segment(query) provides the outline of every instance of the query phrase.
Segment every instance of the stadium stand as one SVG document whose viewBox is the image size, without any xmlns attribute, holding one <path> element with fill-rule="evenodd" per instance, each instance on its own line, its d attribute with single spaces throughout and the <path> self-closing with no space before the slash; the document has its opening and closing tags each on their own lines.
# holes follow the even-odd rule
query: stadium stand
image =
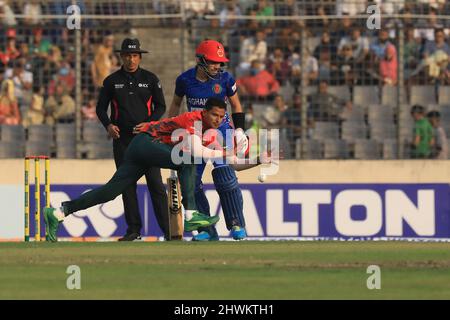
<svg viewBox="0 0 450 320">
<path fill-rule="evenodd" d="M 111 142 L 94 116 L 93 107 L 104 77 L 120 67 L 120 57 L 113 52 L 125 36 L 139 38 L 150 50 L 150 55 L 143 57 L 142 65 L 161 77 L 167 104 L 171 103 L 176 75 L 195 64 L 194 49 L 202 39 L 213 38 L 224 43 L 229 60 L 228 69 L 236 79 L 266 71 L 280 84 L 277 91 L 264 97 L 242 96 L 244 109 L 253 108 L 255 122 L 264 125 L 267 119 L 265 111 L 280 94 L 288 107 L 281 113 L 281 119 L 300 113 L 295 120 L 301 124 L 293 137 L 291 128 L 282 134 L 286 158 L 307 159 L 333 158 L 380 159 L 407 158 L 414 124 L 409 111 L 412 105 L 421 104 L 428 110 L 440 110 L 443 127 L 450 133 L 450 9 L 448 1 L 346 1 L 314 0 L 232 1 L 222 0 L 188 1 L 168 0 L 148 1 L 140 0 L 120 1 L 104 0 L 79 2 L 81 14 L 90 16 L 82 19 L 80 30 L 68 28 L 64 16 L 70 1 L 0 1 L 0 84 L 9 78 L 14 84 L 13 91 L 0 92 L 0 153 L 2 157 L 22 157 L 23 153 L 42 151 L 54 157 L 69 158 L 99 158 L 111 156 Z M 317 95 L 315 102 L 335 110 L 333 115 L 313 113 L 310 97 L 317 94 L 320 82 L 328 83 L 328 93 L 339 99 L 331 102 Z M 367 28 L 366 7 L 377 3 L 384 15 L 380 30 Z M 22 125 L 8 125 L 9 108 L 18 103 Z M 35 125 L 50 126 L 51 135 L 44 135 Z M 269 126 L 273 129 L 292 122 L 288 119 Z M 66 109 L 63 117 L 55 116 L 54 108 Z M 294 107 L 294 97 L 301 95 L 301 108 Z M 258 70 L 249 69 L 253 60 L 259 60 Z M 9 147 L 12 141 L 21 145 L 17 151 Z M 49 139 L 34 143 L 40 137 Z M 75 115 L 71 111 L 75 103 Z"/>
</svg>

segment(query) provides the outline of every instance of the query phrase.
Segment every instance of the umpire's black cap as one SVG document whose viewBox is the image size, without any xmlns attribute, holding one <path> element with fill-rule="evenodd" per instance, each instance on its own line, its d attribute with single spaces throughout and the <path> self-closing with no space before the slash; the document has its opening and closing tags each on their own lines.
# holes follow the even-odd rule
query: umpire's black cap
<svg viewBox="0 0 450 320">
<path fill-rule="evenodd" d="M 123 40 L 120 50 L 115 50 L 115 52 L 124 53 L 147 53 L 149 52 L 145 50 L 141 50 L 140 45 L 140 43 L 138 39 L 133 39 L 127 38 Z"/>
</svg>

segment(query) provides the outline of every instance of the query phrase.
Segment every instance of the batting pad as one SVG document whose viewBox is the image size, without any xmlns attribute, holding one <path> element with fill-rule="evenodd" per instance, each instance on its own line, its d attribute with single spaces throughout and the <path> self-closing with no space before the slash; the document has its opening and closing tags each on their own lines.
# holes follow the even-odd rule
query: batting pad
<svg viewBox="0 0 450 320">
<path fill-rule="evenodd" d="M 234 169 L 227 165 L 217 167 L 212 170 L 212 175 L 215 186 L 220 198 L 220 200 L 226 223 L 227 229 L 230 230 L 233 226 L 237 225 L 241 227 L 245 227 L 245 220 L 243 214 L 243 198 Z"/>
</svg>

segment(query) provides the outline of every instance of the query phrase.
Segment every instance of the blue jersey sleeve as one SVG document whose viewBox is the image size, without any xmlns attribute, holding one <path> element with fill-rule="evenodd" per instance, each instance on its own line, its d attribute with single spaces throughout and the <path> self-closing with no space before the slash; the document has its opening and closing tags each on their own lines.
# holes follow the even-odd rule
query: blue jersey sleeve
<svg viewBox="0 0 450 320">
<path fill-rule="evenodd" d="M 237 85 L 235 79 L 229 74 L 228 73 L 228 77 L 226 85 L 226 93 L 228 97 L 230 97 L 234 95 L 237 91 Z"/>
<path fill-rule="evenodd" d="M 179 97 L 184 97 L 186 94 L 186 87 L 185 82 L 182 76 L 178 76 L 176 80 L 175 94 Z"/>
</svg>

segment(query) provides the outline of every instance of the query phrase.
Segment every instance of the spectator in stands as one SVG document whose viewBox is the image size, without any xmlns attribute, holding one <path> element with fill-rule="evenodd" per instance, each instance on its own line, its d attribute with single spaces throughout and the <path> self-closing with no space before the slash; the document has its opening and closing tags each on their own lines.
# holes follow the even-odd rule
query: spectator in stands
<svg viewBox="0 0 450 320">
<path fill-rule="evenodd" d="M 3 80 L 1 84 L 0 91 L 0 124 L 12 125 L 16 125 L 20 124 L 20 114 L 16 98 L 14 94 L 14 83 L 10 80 Z"/>
<path fill-rule="evenodd" d="M 23 9 L 23 13 L 25 16 L 24 22 L 28 25 L 36 25 L 41 23 L 43 21 L 41 20 L 42 10 L 41 5 L 39 0 L 31 0 L 26 2 Z"/>
<path fill-rule="evenodd" d="M 441 15 L 450 15 L 450 4 L 448 1 L 444 0 L 438 0 L 438 1 L 431 4 L 435 9 L 435 11 Z"/>
<path fill-rule="evenodd" d="M 339 43 L 340 39 L 350 35 L 350 31 L 352 30 L 353 26 L 353 21 L 347 14 L 343 15 L 341 19 L 339 19 L 335 20 L 330 28 L 330 30 L 334 30 L 331 32 L 331 40 L 333 44 L 337 47 Z"/>
<path fill-rule="evenodd" d="M 241 10 L 239 6 L 236 2 L 236 0 L 227 0 L 225 6 L 221 11 L 219 15 L 220 15 L 220 27 L 223 28 L 235 28 L 241 25 L 241 20 L 235 19 L 231 19 L 229 18 L 237 17 L 241 16 Z"/>
<path fill-rule="evenodd" d="M 31 54 L 32 54 L 36 57 L 43 58 L 43 59 L 47 58 L 48 54 L 49 51 L 52 46 L 51 42 L 47 39 L 43 37 L 43 29 L 39 27 L 33 29 L 33 36 L 32 41 L 29 45 L 29 49 Z"/>
<path fill-rule="evenodd" d="M 274 7 L 269 3 L 265 0 L 257 0 L 257 3 L 255 11 L 256 11 L 256 16 L 260 18 L 258 21 L 259 21 L 260 26 L 274 25 L 273 24 L 271 20 L 264 19 L 264 17 L 270 17 L 274 15 Z"/>
<path fill-rule="evenodd" d="M 98 122 L 98 118 L 96 112 L 96 100 L 94 96 L 92 95 L 91 94 L 86 105 L 81 108 L 82 117 L 83 121 L 91 121 Z"/>
<path fill-rule="evenodd" d="M 3 25 L 8 26 L 15 26 L 18 24 L 17 23 L 14 12 L 13 11 L 6 1 L 0 1 L 0 15 L 2 15 L 3 16 L 1 21 Z"/>
<path fill-rule="evenodd" d="M 404 62 L 405 78 L 408 78 L 410 74 L 418 65 L 421 59 L 421 37 L 414 37 L 414 31 L 411 27 L 405 30 L 405 40 L 403 50 L 404 54 L 403 56 Z"/>
<path fill-rule="evenodd" d="M 315 15 L 321 17 L 318 19 L 306 20 L 306 28 L 315 36 L 319 36 L 323 30 L 329 27 L 331 22 L 329 18 L 330 13 L 329 11 L 329 7 L 319 3 L 309 8 L 311 10 L 306 9 L 306 12 L 308 12 L 308 15 Z"/>
<path fill-rule="evenodd" d="M 50 82 L 48 89 L 48 94 L 52 96 L 55 92 L 56 85 L 63 84 L 65 89 L 68 94 L 72 94 L 74 90 L 76 80 L 75 75 L 75 71 L 71 67 L 69 63 L 63 60 L 57 74 L 53 75 L 53 79 Z"/>
<path fill-rule="evenodd" d="M 112 63 L 111 60 L 111 55 L 113 54 L 114 36 L 111 34 L 104 37 L 103 42 L 95 51 L 94 60 L 91 66 L 91 74 L 95 87 L 99 88 L 103 85 L 103 81 L 110 73 Z"/>
<path fill-rule="evenodd" d="M 10 61 L 15 59 L 16 58 L 20 55 L 20 53 L 16 47 L 16 33 L 14 29 L 9 29 L 6 34 L 7 39 L 6 40 L 6 47 L 4 52 L 0 52 L 0 63 L 4 66 L 8 65 Z"/>
<path fill-rule="evenodd" d="M 285 110 L 282 116 L 281 122 L 283 127 L 287 128 L 287 139 L 290 141 L 294 141 L 299 138 L 301 138 L 302 130 L 302 97 L 299 93 L 294 93 L 292 99 L 292 104 L 289 108 Z"/>
<path fill-rule="evenodd" d="M 435 29 L 441 29 L 445 26 L 437 19 L 437 13 L 435 9 L 431 8 L 429 11 L 427 20 L 422 19 L 414 24 L 415 27 L 414 32 L 416 37 L 420 37 L 428 41 L 435 41 Z M 421 11 L 420 13 L 422 14 L 425 12 Z"/>
<path fill-rule="evenodd" d="M 157 14 L 168 14 L 179 13 L 180 11 L 180 2 L 177 0 L 154 0 L 153 2 L 152 0 L 153 8 Z"/>
<path fill-rule="evenodd" d="M 397 68 L 398 70 L 397 54 L 395 46 L 391 44 L 386 47 L 386 52 L 383 59 L 380 60 L 379 65 L 379 72 L 382 84 L 389 85 L 397 85 Z"/>
<path fill-rule="evenodd" d="M 332 61 L 335 61 L 337 57 L 337 48 L 335 44 L 331 41 L 329 32 L 328 30 L 324 30 L 321 35 L 321 40 L 314 50 L 313 55 L 316 59 L 319 59 L 321 51 L 328 51 Z"/>
<path fill-rule="evenodd" d="M 411 109 L 411 115 L 415 121 L 413 129 L 413 135 L 412 144 L 411 157 L 417 159 L 422 158 L 420 159 L 430 158 L 432 149 L 435 143 L 433 132 L 433 128 L 430 123 L 425 116 L 425 108 L 420 105 L 414 105 Z"/>
<path fill-rule="evenodd" d="M 343 15 L 341 14 L 353 16 L 359 14 L 365 13 L 366 11 L 366 0 L 343 0 L 339 1 L 336 1 L 336 14 L 339 15 Z"/>
<path fill-rule="evenodd" d="M 431 157 L 435 159 L 448 159 L 448 140 L 444 129 L 440 123 L 440 113 L 437 111 L 428 112 L 427 117 L 432 126 L 434 130 L 434 137 L 435 143 L 432 150 Z"/>
<path fill-rule="evenodd" d="M 385 1 L 387 0 L 374 0 L 375 3 L 381 8 L 381 12 L 387 14 L 393 14 L 398 13 L 403 9 L 405 4 L 405 0 Z"/>
<path fill-rule="evenodd" d="M 191 18 L 202 18 L 203 16 L 211 14 L 211 15 L 215 13 L 215 8 L 214 1 L 210 0 L 185 0 L 184 3 L 186 14 Z"/>
<path fill-rule="evenodd" d="M 59 83 L 56 86 L 54 94 L 49 96 L 45 103 L 46 117 L 46 123 L 50 125 L 57 123 L 69 123 L 74 121 L 75 115 L 75 102 L 72 97 L 68 94 L 66 89 L 63 84 Z"/>
<path fill-rule="evenodd" d="M 302 138 L 302 98 L 300 94 L 294 93 L 291 106 L 283 112 L 281 119 L 281 128 L 283 128 L 280 134 L 280 138 L 284 140 L 284 144 L 281 144 L 284 155 L 284 157 L 288 159 L 295 158 L 295 146 L 297 139 Z"/>
<path fill-rule="evenodd" d="M 26 61 L 22 58 L 18 58 L 20 59 L 15 60 L 13 67 L 6 70 L 5 74 L 5 78 L 13 80 L 14 86 L 14 90 L 21 113 L 23 115 L 25 111 L 29 106 L 31 95 L 31 91 L 33 84 L 33 74 L 25 69 L 25 65 Z"/>
<path fill-rule="evenodd" d="M 285 0 L 283 1 L 279 1 L 275 2 L 274 11 L 276 16 L 299 16 L 304 15 L 304 11 L 301 7 L 301 4 L 294 0 Z M 301 28 L 305 27 L 304 21 L 299 19 L 295 20 L 278 20 L 274 23 L 278 28 L 293 27 L 297 28 Z"/>
<path fill-rule="evenodd" d="M 427 75 L 429 80 L 433 82 L 437 81 L 443 84 L 449 83 L 450 75 L 449 67 L 450 57 L 450 46 L 446 43 L 445 34 L 442 29 L 436 29 L 435 32 L 435 41 L 428 41 L 425 46 L 424 53 L 424 58 L 415 70 L 410 74 L 410 78 L 414 77 L 414 76 L 423 74 L 423 70 L 427 70 Z"/>
<path fill-rule="evenodd" d="M 57 46 L 53 46 L 48 50 L 48 55 L 44 68 L 48 73 L 48 78 L 55 74 L 60 70 L 62 62 L 62 56 L 60 48 Z"/>
<path fill-rule="evenodd" d="M 250 75 L 238 78 L 237 83 L 243 97 L 252 98 L 267 99 L 271 99 L 279 92 L 280 85 L 273 75 L 266 70 L 262 68 L 262 63 L 258 60 L 253 60 L 251 64 Z"/>
<path fill-rule="evenodd" d="M 284 99 L 281 95 L 277 94 L 274 99 L 273 105 L 266 108 L 263 114 L 264 123 L 263 124 L 264 128 L 270 129 L 275 128 L 281 128 L 282 126 L 282 122 L 281 122 L 283 114 L 288 108 L 287 104 L 285 103 Z"/>
<path fill-rule="evenodd" d="M 14 29 L 10 29 L 10 30 L 15 32 L 7 32 L 7 37 L 5 53 L 8 58 L 8 61 L 13 60 L 19 57 L 20 53 L 17 47 L 16 38 L 16 33 Z"/>
<path fill-rule="evenodd" d="M 339 79 L 338 84 L 343 85 L 353 86 L 356 82 L 358 69 L 357 68 L 357 64 L 355 60 L 351 44 L 344 44 L 341 50 L 342 54 L 343 55 L 339 56 L 337 65 L 338 69 Z"/>
<path fill-rule="evenodd" d="M 338 122 L 341 120 L 341 116 L 344 112 L 346 107 L 351 109 L 352 105 L 351 101 L 345 101 L 328 92 L 328 81 L 320 81 L 319 85 L 319 89 L 317 93 L 311 94 L 308 98 L 309 102 L 308 113 L 308 122 L 310 127 L 314 127 L 314 123 L 317 121 L 334 122 Z"/>
<path fill-rule="evenodd" d="M 190 35 L 190 41 L 194 42 L 198 42 L 200 41 L 198 32 L 193 32 L 193 22 L 195 22 L 195 27 L 200 29 L 205 28 L 214 27 L 217 21 L 216 19 L 207 20 L 203 18 L 206 15 L 215 15 L 215 5 L 213 0 L 187 0 L 183 1 L 186 15 L 186 23 L 188 27 L 189 37 Z"/>
<path fill-rule="evenodd" d="M 339 80 L 338 79 L 338 68 L 336 63 L 332 61 L 331 62 L 331 57 L 329 52 L 327 51 L 322 51 L 320 54 L 318 64 L 318 80 L 324 80 L 330 83 L 331 84 L 337 84 Z"/>
<path fill-rule="evenodd" d="M 43 124 L 45 120 L 44 97 L 43 98 L 44 91 L 44 87 L 38 87 L 33 89 L 33 95 L 31 99 L 30 108 L 26 112 L 23 118 L 22 124 L 25 128 L 31 125 L 38 125 Z"/>
<path fill-rule="evenodd" d="M 20 58 L 22 58 L 26 61 L 32 60 L 31 59 L 29 49 L 29 47 L 27 43 L 25 42 L 21 42 L 18 49 L 20 54 Z"/>
<path fill-rule="evenodd" d="M 116 15 L 124 15 L 125 13 L 125 7 L 123 2 L 109 1 L 95 1 L 92 3 L 96 3 L 94 11 L 94 14 L 99 15 L 113 16 Z M 114 25 L 115 26 L 120 24 L 123 23 L 121 19 L 117 19 L 116 23 L 114 20 L 113 20 L 109 22 L 110 25 Z"/>
<path fill-rule="evenodd" d="M 283 85 L 288 78 L 290 74 L 290 67 L 288 62 L 284 55 L 284 54 L 281 48 L 276 48 L 273 53 L 269 56 L 267 64 L 267 70 L 274 75 L 279 83 Z"/>
<path fill-rule="evenodd" d="M 48 89 L 48 94 L 52 96 L 55 92 L 55 87 L 59 84 L 63 85 L 65 90 L 69 95 L 72 94 L 75 88 L 75 69 L 74 71 L 68 62 L 62 62 L 57 74 L 53 75 L 53 79 L 50 82 Z"/>
<path fill-rule="evenodd" d="M 448 43 L 446 41 L 446 37 L 443 29 L 436 29 L 434 32 L 434 41 L 427 41 L 425 45 L 424 52 L 424 58 L 427 58 L 432 55 L 438 51 L 442 51 L 448 55 L 450 58 L 450 47 Z"/>
<path fill-rule="evenodd" d="M 391 43 L 389 40 L 389 33 L 387 29 L 383 28 L 378 31 L 378 39 L 375 40 L 371 43 L 370 47 L 370 51 L 373 57 L 373 61 L 377 62 L 385 57 L 384 56 L 384 55 L 386 51 L 386 47 Z"/>
<path fill-rule="evenodd" d="M 306 72 L 305 85 L 314 84 L 318 78 L 319 72 L 319 67 L 317 59 L 311 55 L 308 55 L 306 58 L 304 72 Z M 302 76 L 301 71 L 301 60 L 299 52 L 293 52 L 288 58 L 288 62 L 291 68 L 291 79 L 290 79 L 294 86 L 300 85 L 301 77 Z"/>
<path fill-rule="evenodd" d="M 241 46 L 240 55 L 240 61 L 238 73 L 238 76 L 246 74 L 250 67 L 252 60 L 258 60 L 265 63 L 267 56 L 267 44 L 265 40 L 265 34 L 263 30 L 257 31 L 255 36 L 250 36 L 244 39 Z"/>
<path fill-rule="evenodd" d="M 361 36 L 361 29 L 357 27 L 354 27 L 351 33 L 351 36 L 347 36 L 341 39 L 340 44 L 339 42 L 338 49 L 339 55 L 343 55 L 342 48 L 343 50 L 344 45 L 350 45 L 352 49 L 353 58 L 354 58 L 356 62 L 361 62 L 365 60 L 369 53 L 369 41 L 367 37 Z"/>
</svg>

